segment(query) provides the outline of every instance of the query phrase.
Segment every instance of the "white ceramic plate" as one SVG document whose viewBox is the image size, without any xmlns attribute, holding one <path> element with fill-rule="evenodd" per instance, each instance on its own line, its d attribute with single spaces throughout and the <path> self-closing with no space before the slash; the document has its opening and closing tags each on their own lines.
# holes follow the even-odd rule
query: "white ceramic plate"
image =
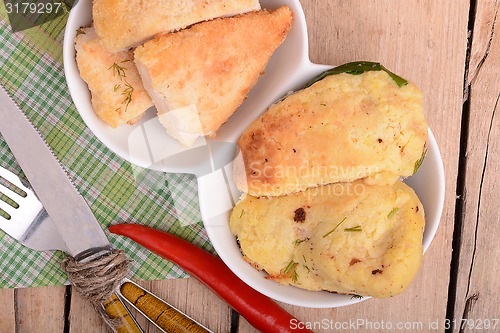
<svg viewBox="0 0 500 333">
<path fill-rule="evenodd" d="M 211 241 L 219 255 L 232 271 L 252 287 L 266 295 L 280 301 L 299 306 L 322 308 L 343 306 L 359 302 L 351 297 L 327 292 L 313 292 L 278 284 L 264 278 L 264 274 L 257 271 L 243 260 L 235 238 L 230 232 L 228 223 L 230 210 L 241 194 L 235 189 L 231 174 L 231 162 L 235 153 L 235 142 L 247 126 L 274 102 L 288 92 L 299 89 L 317 75 L 332 66 L 312 64 L 309 59 L 306 22 L 302 8 L 298 0 L 261 0 L 262 8 L 274 9 L 287 4 L 294 13 L 295 18 L 293 26 L 285 41 L 275 53 L 268 64 L 265 74 L 240 108 L 218 132 L 216 139 L 199 139 L 191 150 L 184 148 L 166 134 L 152 110 L 138 124 L 113 129 L 98 119 L 92 109 L 88 87 L 80 77 L 75 59 L 74 39 L 78 28 L 91 25 L 91 0 L 79 0 L 71 12 L 65 32 L 64 55 L 65 74 L 71 95 L 81 116 L 96 136 L 115 153 L 134 164 L 159 171 L 190 173 L 197 175 L 200 205 L 203 221 Z M 428 248 L 439 225 L 444 199 L 444 174 L 442 160 L 433 134 L 429 129 L 429 145 L 427 155 L 419 171 L 406 182 L 415 189 L 422 202 L 426 213 L 426 225 L 423 242 L 424 250 Z"/>
</svg>

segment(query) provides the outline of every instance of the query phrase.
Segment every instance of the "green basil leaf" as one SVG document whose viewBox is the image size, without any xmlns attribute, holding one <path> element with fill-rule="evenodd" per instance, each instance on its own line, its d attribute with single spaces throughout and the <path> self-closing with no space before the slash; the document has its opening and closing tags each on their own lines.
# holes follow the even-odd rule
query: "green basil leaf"
<svg viewBox="0 0 500 333">
<path fill-rule="evenodd" d="M 408 81 L 392 72 L 379 63 L 373 62 L 363 61 L 359 61 L 345 64 L 331 69 L 324 72 L 315 78 L 307 84 L 305 88 L 309 87 L 315 83 L 323 79 L 328 76 L 333 75 L 344 73 L 355 75 L 359 75 L 366 72 L 371 71 L 385 71 L 395 82 L 400 88 L 408 84 Z"/>
<path fill-rule="evenodd" d="M 418 170 L 423 162 L 427 152 L 427 149 L 424 149 L 421 156 L 415 163 L 414 168 L 414 173 L 412 174 L 415 174 Z"/>
</svg>

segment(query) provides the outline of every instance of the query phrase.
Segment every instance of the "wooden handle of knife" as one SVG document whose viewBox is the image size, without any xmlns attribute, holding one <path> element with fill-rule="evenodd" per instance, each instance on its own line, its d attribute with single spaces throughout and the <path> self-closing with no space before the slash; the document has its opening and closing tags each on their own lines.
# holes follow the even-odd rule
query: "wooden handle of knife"
<svg viewBox="0 0 500 333">
<path fill-rule="evenodd" d="M 157 325 L 169 333 L 205 333 L 210 332 L 192 319 L 170 305 L 166 303 L 139 286 L 131 282 L 124 282 L 120 289 L 121 295 L 134 305 L 134 306 Z"/>
<path fill-rule="evenodd" d="M 112 296 L 103 302 L 104 309 L 109 316 L 114 319 L 121 319 L 121 323 L 117 327 L 113 328 L 116 333 L 143 333 L 143 331 L 139 328 L 134 319 L 133 319 L 123 303 L 120 300 L 116 294 L 112 294 Z"/>
</svg>

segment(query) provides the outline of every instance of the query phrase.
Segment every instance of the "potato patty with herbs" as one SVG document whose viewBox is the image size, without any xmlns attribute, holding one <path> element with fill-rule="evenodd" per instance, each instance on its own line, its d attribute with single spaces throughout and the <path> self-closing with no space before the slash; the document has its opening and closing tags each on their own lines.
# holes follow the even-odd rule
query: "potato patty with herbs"
<svg viewBox="0 0 500 333">
<path fill-rule="evenodd" d="M 426 150 L 428 127 L 424 116 L 422 92 L 417 86 L 393 74 L 377 63 L 360 62 L 347 64 L 334 69 L 340 72 L 332 75 L 327 75 L 307 88 L 290 95 L 273 105 L 247 128 L 238 141 L 240 152 L 234 163 L 234 178 L 239 190 L 255 196 L 279 196 L 301 191 L 311 187 L 338 182 L 350 182 L 361 178 L 368 184 L 384 185 L 393 183 L 400 177 L 411 176 L 416 170 Z M 368 69 L 360 74 L 356 71 L 358 67 Z M 346 67 L 350 72 L 341 72 Z"/>
<path fill-rule="evenodd" d="M 254 197 L 247 194 L 234 208 L 230 217 L 230 228 L 239 241 L 244 258 L 255 267 L 268 273 L 268 278 L 283 284 L 288 284 L 309 290 L 325 290 L 345 294 L 354 294 L 381 298 L 393 296 L 403 291 L 413 279 L 421 265 L 423 253 L 422 239 L 425 223 L 423 207 L 414 191 L 400 180 L 393 185 L 371 186 L 359 181 L 350 183 L 341 183 L 322 186 L 282 197 Z"/>
</svg>

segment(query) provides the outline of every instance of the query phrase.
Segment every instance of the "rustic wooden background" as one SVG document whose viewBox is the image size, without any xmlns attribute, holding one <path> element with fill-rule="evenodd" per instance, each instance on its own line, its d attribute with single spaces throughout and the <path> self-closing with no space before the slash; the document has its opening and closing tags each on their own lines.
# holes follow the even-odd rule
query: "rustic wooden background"
<svg viewBox="0 0 500 333">
<path fill-rule="evenodd" d="M 424 92 L 428 121 L 438 141 L 444 161 L 446 178 L 446 198 L 441 224 L 434 240 L 425 256 L 423 266 L 412 285 L 402 295 L 386 300 L 371 300 L 347 307 L 334 309 L 312 309 L 284 306 L 301 320 L 311 322 L 325 319 L 340 322 L 362 319 L 375 323 L 420 322 L 423 328 L 406 330 L 410 332 L 445 332 L 445 318 L 456 319 L 457 327 L 446 332 L 477 332 L 479 327 L 459 329 L 460 319 L 474 319 L 477 326 L 480 320 L 500 318 L 498 297 L 500 289 L 500 247 L 497 240 L 500 235 L 500 211 L 497 197 L 500 184 L 500 120 L 497 112 L 500 96 L 500 36 L 495 32 L 500 6 L 500 0 L 321 0 L 302 0 L 308 23 L 311 61 L 334 65 L 356 60 L 378 61 L 419 85 Z M 0 290 L 0 332 L 106 332 L 93 310 L 68 287 L 42 287 L 29 289 Z M 217 332 L 253 332 L 252 327 L 197 281 L 190 279 L 144 282 L 148 288 Z M 361 332 L 400 332 L 404 330 L 379 328 L 357 330 Z M 481 332 L 500 332 L 500 322 L 496 328 Z M 155 332 L 154 328 L 144 323 L 149 332 Z"/>
</svg>

